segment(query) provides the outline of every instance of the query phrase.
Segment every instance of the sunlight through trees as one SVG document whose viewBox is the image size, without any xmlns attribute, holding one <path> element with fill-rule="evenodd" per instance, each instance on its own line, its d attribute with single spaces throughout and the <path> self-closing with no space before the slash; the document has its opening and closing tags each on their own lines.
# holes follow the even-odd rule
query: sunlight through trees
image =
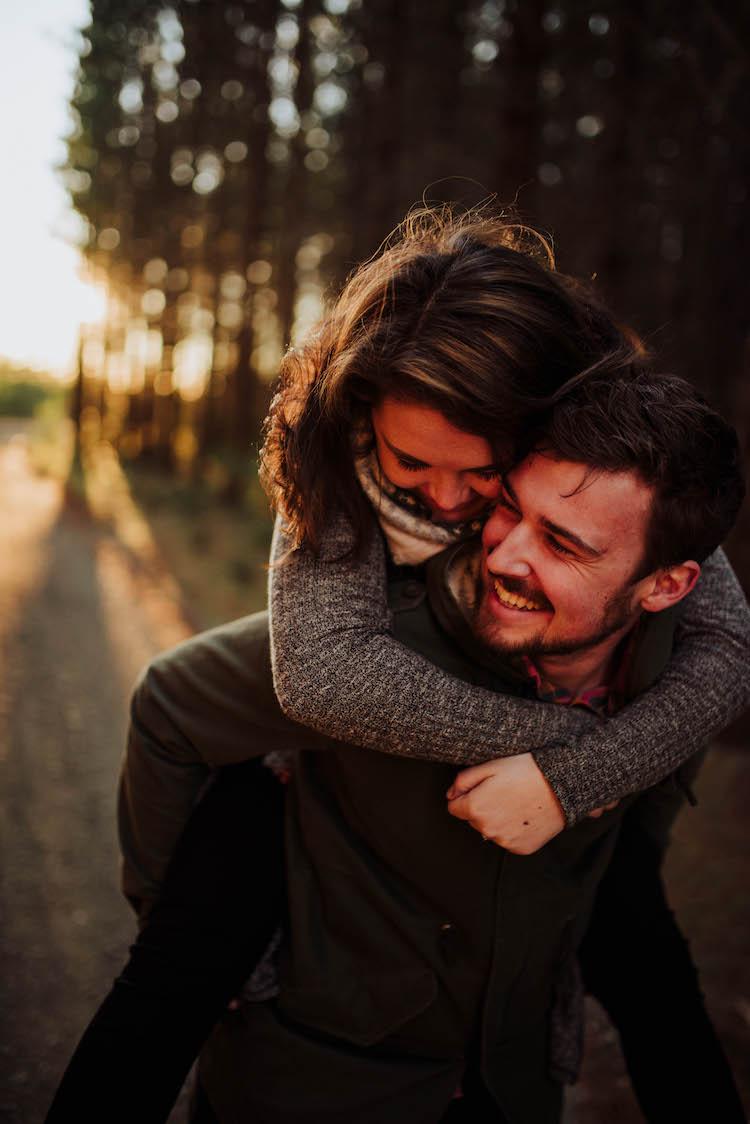
<svg viewBox="0 0 750 1124">
<path fill-rule="evenodd" d="M 739 391 L 745 328 L 741 278 L 748 238 L 748 11 L 737 1 L 676 9 L 668 3 L 489 0 L 243 0 L 185 0 L 172 6 L 146 0 L 93 0 L 72 107 L 74 126 L 62 175 L 83 223 L 91 281 L 106 291 L 106 313 L 85 330 L 80 352 L 80 408 L 99 412 L 102 433 L 128 457 L 144 457 L 173 471 L 196 472 L 211 451 L 250 458 L 282 350 L 319 318 L 325 291 L 378 246 L 407 208 L 421 198 L 517 201 L 523 216 L 554 234 L 563 268 L 597 280 L 616 308 L 651 339 L 665 363 L 715 391 L 725 409 L 746 411 Z"/>
</svg>

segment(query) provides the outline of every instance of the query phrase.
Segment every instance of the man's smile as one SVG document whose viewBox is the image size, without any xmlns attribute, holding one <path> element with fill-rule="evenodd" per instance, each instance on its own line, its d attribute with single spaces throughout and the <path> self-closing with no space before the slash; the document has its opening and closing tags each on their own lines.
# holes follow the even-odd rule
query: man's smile
<svg viewBox="0 0 750 1124">
<path fill-rule="evenodd" d="M 506 608 L 528 612 L 553 611 L 550 603 L 545 596 L 539 593 L 534 594 L 515 592 L 508 588 L 509 583 L 508 578 L 504 580 L 498 576 L 493 576 L 493 585 L 494 591 L 500 603 Z"/>
</svg>

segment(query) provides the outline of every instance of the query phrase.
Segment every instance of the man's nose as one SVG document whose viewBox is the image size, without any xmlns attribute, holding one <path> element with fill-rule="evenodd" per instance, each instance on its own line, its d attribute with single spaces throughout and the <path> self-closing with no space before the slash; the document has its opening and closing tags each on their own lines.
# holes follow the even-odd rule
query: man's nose
<svg viewBox="0 0 750 1124">
<path fill-rule="evenodd" d="M 489 551 L 487 558 L 487 567 L 492 573 L 501 574 L 521 578 L 527 578 L 532 574 L 531 551 L 531 542 L 528 530 L 522 522 L 511 528 L 500 541 L 488 543 Z"/>
</svg>

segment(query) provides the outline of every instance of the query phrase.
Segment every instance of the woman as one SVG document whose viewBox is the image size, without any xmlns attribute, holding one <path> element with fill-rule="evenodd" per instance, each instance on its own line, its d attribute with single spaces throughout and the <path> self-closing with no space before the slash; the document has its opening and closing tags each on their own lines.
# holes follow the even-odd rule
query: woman
<svg viewBox="0 0 750 1124">
<path fill-rule="evenodd" d="M 701 590 L 686 613 L 676 659 L 656 687 L 603 728 L 587 713 L 499 696 L 453 679 L 391 638 L 386 603 L 386 568 L 419 564 L 461 535 L 473 533 L 498 489 L 497 475 L 531 443 L 546 401 L 566 383 L 630 342 L 592 296 L 555 271 L 547 245 L 525 231 L 490 218 L 425 214 L 409 220 L 389 249 L 353 275 L 317 338 L 286 358 L 283 387 L 272 408 L 263 463 L 269 491 L 285 522 L 276 528 L 271 575 L 271 644 L 276 692 L 287 715 L 321 733 L 377 750 L 463 765 L 535 749 L 535 758 L 570 822 L 671 772 L 742 706 L 748 611 L 721 556 L 706 567 Z M 269 935 L 275 905 L 251 921 L 232 861 L 219 864 L 227 883 L 203 879 L 220 922 L 213 933 L 196 932 L 194 867 L 204 848 L 183 841 L 182 856 L 118 986 L 86 1038 L 49 1118 L 53 1120 L 98 1048 L 107 1065 L 106 1035 L 122 1032 L 122 994 L 134 1001 L 134 1026 L 142 1019 L 141 996 L 147 994 L 158 1014 L 160 1041 L 178 1042 L 169 1021 L 194 1028 L 182 1041 L 183 1057 L 195 1048 Z M 222 699 L 206 701 L 197 661 L 188 668 L 195 690 L 179 714 L 161 686 L 158 660 L 134 699 L 134 725 L 122 793 L 127 892 L 141 900 L 153 894 L 208 766 L 232 764 L 252 754 L 242 710 L 242 667 L 229 657 L 231 645 L 219 629 L 211 643 L 221 667 Z M 232 836 L 229 817 L 215 813 L 229 855 L 260 853 L 270 827 L 263 800 L 256 797 L 260 772 L 249 767 L 253 838 Z M 630 739 L 631 723 L 646 732 L 639 760 L 624 777 L 617 750 Z M 192 1009 L 177 1000 L 197 963 L 201 981 L 222 955 L 221 981 L 193 987 Z M 693 686 L 721 673 L 730 699 L 708 707 Z M 228 784 L 223 777 L 198 810 L 187 837 L 200 838 L 199 820 L 220 805 Z M 676 705 L 683 709 L 684 725 L 677 737 L 667 714 Z M 159 818 L 144 811 L 154 803 L 153 768 L 159 770 Z M 571 752 L 556 753 L 560 741 L 574 746 Z M 387 558 L 378 522 L 391 552 Z M 699 633 L 713 628 L 710 642 Z"/>
</svg>

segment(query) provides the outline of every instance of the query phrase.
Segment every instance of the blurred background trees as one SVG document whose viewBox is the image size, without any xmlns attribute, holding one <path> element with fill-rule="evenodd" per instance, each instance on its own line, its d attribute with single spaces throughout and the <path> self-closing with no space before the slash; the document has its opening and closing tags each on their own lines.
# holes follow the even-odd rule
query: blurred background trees
<svg viewBox="0 0 750 1124">
<path fill-rule="evenodd" d="M 596 282 L 618 312 L 646 336 L 663 366 L 694 378 L 743 427 L 750 408 L 744 388 L 750 168 L 750 9 L 739 0 L 685 5 L 657 0 L 188 0 L 170 5 L 144 0 L 93 0 L 72 108 L 76 125 L 69 139 L 65 181 L 89 234 L 84 249 L 92 279 L 107 292 L 107 316 L 84 333 L 74 411 L 92 421 L 121 454 L 194 479 L 221 463 L 226 496 L 241 496 L 278 363 L 287 344 L 315 324 L 325 298 L 357 262 L 371 254 L 412 203 L 457 198 L 472 205 L 494 193 L 500 204 L 516 201 L 524 218 L 553 234 L 561 267 Z"/>
</svg>

